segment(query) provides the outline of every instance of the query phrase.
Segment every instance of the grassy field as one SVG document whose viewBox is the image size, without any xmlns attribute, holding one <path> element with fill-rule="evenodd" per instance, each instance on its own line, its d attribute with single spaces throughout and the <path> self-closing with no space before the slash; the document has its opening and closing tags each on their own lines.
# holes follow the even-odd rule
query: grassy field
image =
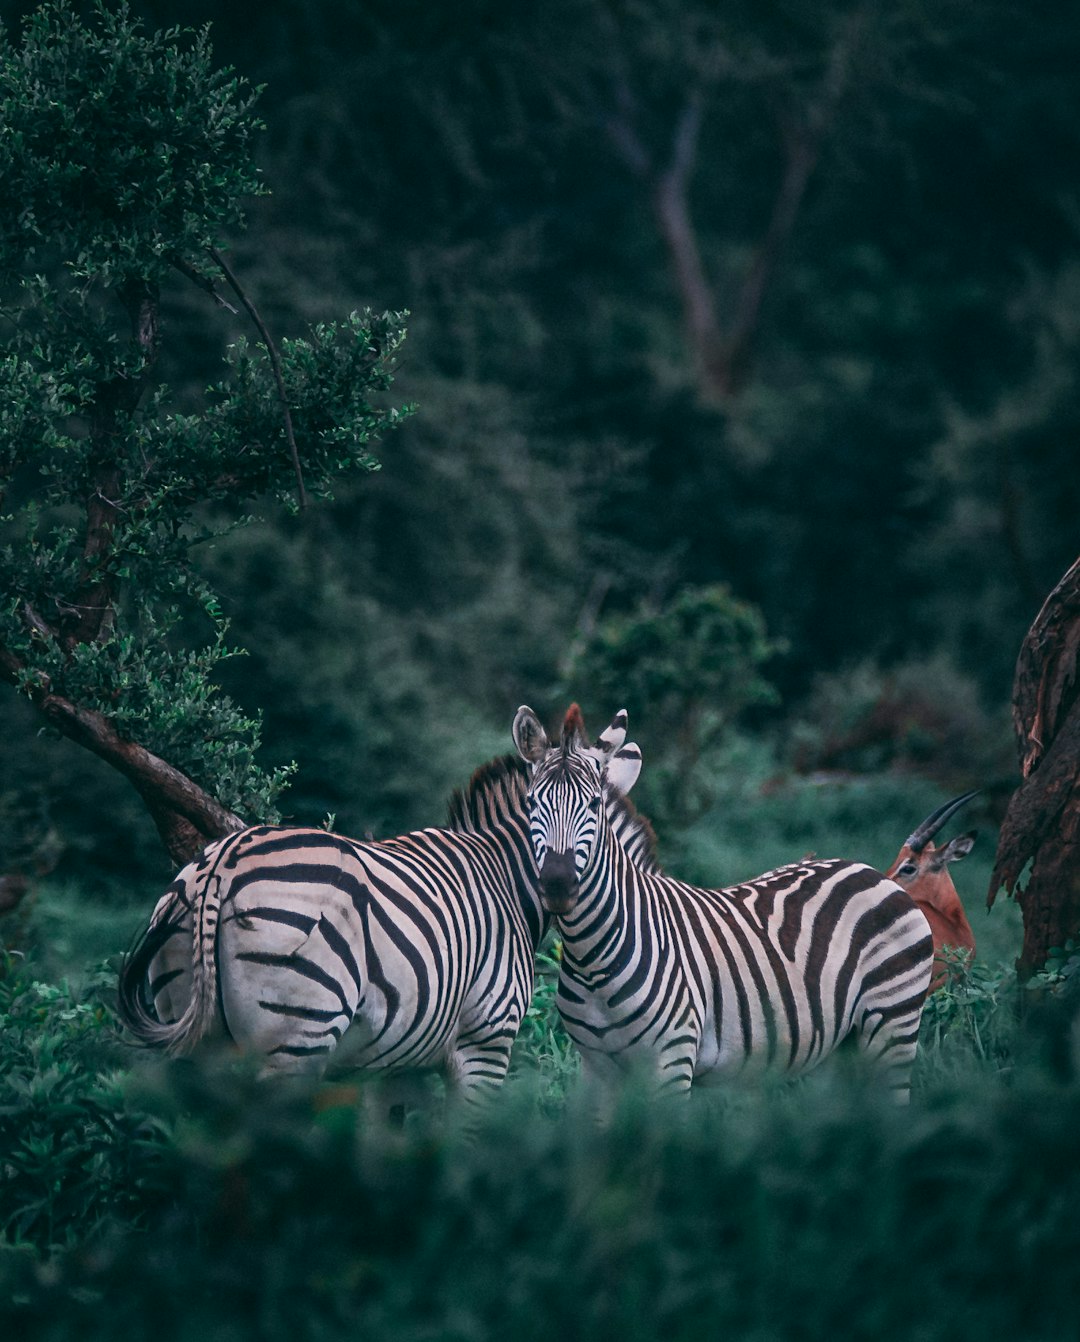
<svg viewBox="0 0 1080 1342">
<path fill-rule="evenodd" d="M 21 941 L 0 972 L 0 1330 L 21 1338 L 296 1339 L 384 1333 L 397 1339 L 666 1338 L 982 1338 L 986 1335 L 1060 1339 L 1076 1318 L 1075 1258 L 1080 1242 L 1080 1086 L 1069 1018 L 1043 1008 L 1020 1015 L 1021 994 L 1008 968 L 1019 941 L 1016 910 L 1004 903 L 977 922 L 994 840 L 985 832 L 972 859 L 956 870 L 980 937 L 980 959 L 967 983 L 934 997 L 926 1013 L 912 1106 L 898 1110 L 843 1061 L 796 1082 L 703 1091 L 682 1105 L 658 1104 L 628 1087 L 610 1126 L 599 1130 L 584 1109 L 575 1058 L 553 1012 L 553 959 L 543 954 L 535 1004 L 516 1047 L 511 1077 L 477 1131 L 464 1133 L 436 1083 L 400 1127 L 384 1120 L 371 1084 L 342 1076 L 316 1083 L 260 1084 L 246 1063 L 212 1052 L 169 1064 L 119 1040 L 111 1012 L 116 956 L 149 913 L 158 892 L 110 905 L 84 900 L 74 888 L 43 887 L 10 936 Z M 940 799 L 911 783 L 773 791 L 754 808 L 737 790 L 662 853 L 670 869 L 727 883 L 809 850 L 887 862 L 909 829 Z"/>
</svg>

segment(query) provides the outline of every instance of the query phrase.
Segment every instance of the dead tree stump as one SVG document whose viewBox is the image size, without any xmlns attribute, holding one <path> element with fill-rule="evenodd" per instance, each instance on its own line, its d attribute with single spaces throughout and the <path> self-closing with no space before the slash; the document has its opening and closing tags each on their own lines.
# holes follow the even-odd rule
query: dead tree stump
<svg viewBox="0 0 1080 1342">
<path fill-rule="evenodd" d="M 1051 949 L 1080 942 L 1080 562 L 1076 561 L 1049 595 L 1022 644 L 1013 687 L 1013 721 L 1019 749 L 1022 781 L 1012 797 L 1003 823 L 988 894 L 988 907 L 1001 887 L 1019 901 L 1023 916 L 1023 945 L 1017 968 L 1023 980 L 1045 965 Z"/>
</svg>

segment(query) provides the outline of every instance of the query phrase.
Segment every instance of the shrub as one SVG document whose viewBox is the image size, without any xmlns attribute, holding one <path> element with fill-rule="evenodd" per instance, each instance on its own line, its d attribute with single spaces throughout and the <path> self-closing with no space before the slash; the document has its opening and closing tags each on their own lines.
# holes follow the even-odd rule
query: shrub
<svg viewBox="0 0 1080 1342">
<path fill-rule="evenodd" d="M 155 1126 L 126 1106 L 115 1068 L 127 1052 L 119 1047 L 104 995 L 114 992 L 114 974 L 102 969 L 85 991 L 75 991 L 66 981 L 56 985 L 37 980 L 21 957 L 6 952 L 0 963 L 0 1238 L 41 1250 L 80 1241 L 108 1222 L 136 1220 L 146 1204 L 159 1138 Z"/>
<path fill-rule="evenodd" d="M 608 716 L 622 706 L 633 707 L 632 729 L 647 750 L 648 768 L 644 781 L 650 812 L 684 822 L 711 800 L 709 763 L 726 731 L 749 706 L 776 703 L 776 692 L 760 668 L 781 649 L 767 637 L 760 610 L 734 596 L 725 585 L 702 587 L 684 587 L 663 606 L 644 604 L 633 613 L 604 620 L 574 651 L 568 662 L 567 681 L 588 688 L 588 706 L 600 706 Z"/>
</svg>

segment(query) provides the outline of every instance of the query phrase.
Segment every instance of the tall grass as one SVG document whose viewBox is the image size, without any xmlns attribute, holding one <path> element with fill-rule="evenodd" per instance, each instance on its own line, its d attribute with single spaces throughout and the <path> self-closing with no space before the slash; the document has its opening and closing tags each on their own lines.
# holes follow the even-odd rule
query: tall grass
<svg viewBox="0 0 1080 1342">
<path fill-rule="evenodd" d="M 208 1050 L 193 1060 L 169 1063 L 120 1042 L 111 1012 L 114 974 L 93 968 L 101 953 L 122 949 L 145 910 L 88 908 L 71 890 L 43 890 L 0 977 L 0 1335 L 21 1338 L 296 1339 L 383 1335 L 396 1339 L 671 1338 L 772 1338 L 1050 1339 L 1070 1335 L 1077 1308 L 1072 1274 L 1080 1239 L 1080 1089 L 1071 1019 L 1025 1013 L 1008 957 L 985 953 L 927 1006 L 911 1107 L 895 1108 L 842 1059 L 798 1082 L 705 1090 L 682 1104 L 658 1104 L 628 1085 L 609 1126 L 597 1128 L 577 1080 L 577 1060 L 554 1011 L 557 944 L 542 949 L 535 1000 L 515 1048 L 511 1077 L 475 1131 L 461 1132 L 455 1109 L 430 1092 L 402 1125 L 388 1122 L 363 1082 L 258 1083 L 246 1062 Z M 777 788 L 754 800 L 735 790 L 663 855 L 668 866 L 709 882 L 734 880 L 809 850 L 883 861 L 939 798 L 904 781 L 884 788 Z M 966 892 L 976 862 L 956 870 Z"/>
</svg>

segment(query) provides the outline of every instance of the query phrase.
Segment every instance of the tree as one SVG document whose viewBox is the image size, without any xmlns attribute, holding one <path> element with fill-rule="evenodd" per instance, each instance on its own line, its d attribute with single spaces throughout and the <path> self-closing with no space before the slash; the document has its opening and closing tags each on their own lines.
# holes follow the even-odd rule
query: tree
<svg viewBox="0 0 1080 1342">
<path fill-rule="evenodd" d="M 1080 660 L 1080 563 L 1078 559 L 1048 596 L 1020 649 L 1013 690 L 1013 717 L 1021 763 L 1022 782 L 1012 797 L 1001 829 L 987 903 L 991 905 L 1000 887 L 1019 900 L 1023 913 L 1024 939 L 1018 967 L 1023 978 L 1045 965 L 1051 950 L 1080 942 Z"/>
<path fill-rule="evenodd" d="M 632 614 L 610 617 L 596 624 L 590 611 L 584 612 L 577 640 L 568 653 L 563 674 L 572 694 L 582 693 L 576 686 L 587 687 L 588 705 L 598 719 L 625 704 L 633 704 L 643 720 L 633 730 L 641 737 L 649 763 L 648 784 L 651 811 L 660 819 L 684 823 L 713 801 L 708 770 L 710 754 L 739 715 L 750 707 L 776 704 L 776 692 L 760 669 L 783 648 L 768 638 L 761 612 L 720 585 L 698 588 L 684 587 L 662 606 L 645 602 Z"/>
<path fill-rule="evenodd" d="M 236 525 L 263 499 L 302 508 L 307 492 L 327 496 L 336 478 L 378 465 L 367 446 L 378 431 L 395 426 L 404 412 L 378 406 L 404 331 L 400 314 L 354 314 L 276 347 L 218 247 L 242 221 L 241 200 L 263 190 L 253 159 L 256 91 L 229 70 L 215 70 L 206 30 L 145 33 L 124 5 L 112 10 L 99 0 L 86 24 L 61 0 L 28 18 L 20 47 L 0 38 L 0 313 L 5 327 L 0 367 L 0 676 L 29 698 L 49 727 L 100 756 L 135 784 L 174 860 L 183 861 L 206 840 L 240 825 L 244 814 L 270 819 L 289 767 L 264 770 L 256 761 L 260 724 L 214 687 L 214 669 L 230 655 L 227 619 L 197 563 L 199 546 Z M 256 322 L 262 341 L 236 340 L 227 353 L 227 373 L 196 408 L 174 406 L 157 380 L 163 360 L 163 306 L 172 283 L 194 283 L 219 307 L 232 308 L 219 290 L 225 287 Z"/>
</svg>

